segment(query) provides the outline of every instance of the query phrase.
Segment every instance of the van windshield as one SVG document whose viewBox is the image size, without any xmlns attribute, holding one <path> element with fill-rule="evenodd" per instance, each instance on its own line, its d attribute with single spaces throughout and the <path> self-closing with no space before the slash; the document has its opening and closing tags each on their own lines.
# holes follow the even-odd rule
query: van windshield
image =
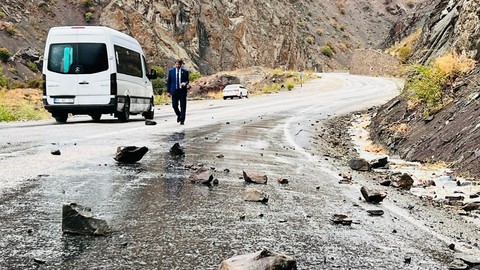
<svg viewBox="0 0 480 270">
<path fill-rule="evenodd" d="M 48 70 L 56 73 L 73 74 L 91 74 L 103 71 L 108 70 L 108 61 L 106 45 L 102 43 L 63 43 L 61 44 L 53 44 L 50 46 L 48 60 Z"/>
</svg>

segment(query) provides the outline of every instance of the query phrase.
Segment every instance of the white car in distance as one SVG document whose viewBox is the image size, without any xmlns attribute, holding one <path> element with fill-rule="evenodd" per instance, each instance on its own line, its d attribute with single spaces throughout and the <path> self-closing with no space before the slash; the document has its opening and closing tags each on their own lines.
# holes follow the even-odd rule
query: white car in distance
<svg viewBox="0 0 480 270">
<path fill-rule="evenodd" d="M 244 97 L 248 98 L 248 91 L 243 85 L 239 84 L 232 84 L 225 86 L 225 88 L 223 90 L 223 99 L 226 100 L 227 98 L 231 98 L 232 99 L 235 97 L 241 98 Z"/>
</svg>

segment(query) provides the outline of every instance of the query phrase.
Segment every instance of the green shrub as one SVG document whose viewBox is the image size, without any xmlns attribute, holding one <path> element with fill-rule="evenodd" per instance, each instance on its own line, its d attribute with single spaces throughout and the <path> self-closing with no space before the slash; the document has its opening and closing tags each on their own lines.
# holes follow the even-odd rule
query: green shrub
<svg viewBox="0 0 480 270">
<path fill-rule="evenodd" d="M 0 60 L 3 62 L 7 62 L 10 57 L 11 57 L 11 53 L 5 48 L 0 48 Z"/>
<path fill-rule="evenodd" d="M 192 72 L 190 73 L 189 74 L 189 81 L 192 82 L 193 82 L 197 80 L 202 77 L 200 73 L 198 72 Z"/>
<path fill-rule="evenodd" d="M 410 68 L 402 94 L 412 101 L 424 103 L 426 107 L 426 114 L 435 109 L 438 108 L 441 103 L 444 93 L 444 89 L 447 79 L 447 74 L 435 66 L 414 65 Z"/>
<path fill-rule="evenodd" d="M 396 53 L 397 53 L 397 57 L 402 63 L 406 63 L 411 53 L 412 49 L 410 46 L 406 46 L 399 48 Z"/>
<path fill-rule="evenodd" d="M 160 95 L 155 95 L 154 100 L 154 105 L 162 105 L 168 102 L 168 97 L 166 95 L 162 94 Z"/>
<path fill-rule="evenodd" d="M 93 1 L 94 0 L 79 0 L 79 4 L 84 7 L 88 7 L 92 5 Z"/>
<path fill-rule="evenodd" d="M 0 19 L 4 19 L 6 16 L 6 14 L 5 13 L 0 11 Z"/>
<path fill-rule="evenodd" d="M 1 104 L 0 105 L 0 122 L 4 122 L 15 121 L 15 118 L 11 111 L 5 106 Z"/>
<path fill-rule="evenodd" d="M 36 79 L 31 79 L 26 82 L 28 88 L 35 88 L 39 89 L 42 88 L 43 80 L 40 78 L 34 78 Z"/>
<path fill-rule="evenodd" d="M 316 30 L 316 34 L 320 36 L 321 36 L 325 33 L 324 29 L 320 28 L 317 28 Z"/>
<path fill-rule="evenodd" d="M 38 68 L 36 64 L 33 62 L 29 61 L 28 60 L 26 64 L 29 69 L 33 72 L 38 72 Z"/>
<path fill-rule="evenodd" d="M 166 82 L 164 78 L 162 77 L 158 77 L 150 82 L 152 82 L 152 84 L 153 90 L 155 95 L 162 95 L 164 92 L 166 88 Z"/>
<path fill-rule="evenodd" d="M 94 14 L 91 12 L 87 12 L 86 14 L 85 12 L 84 18 L 85 16 L 85 20 L 88 24 L 89 23 L 94 19 Z"/>
<path fill-rule="evenodd" d="M 9 80 L 7 76 L 3 74 L 3 69 L 0 65 L 0 89 L 2 88 L 6 88 L 8 84 Z"/>
<path fill-rule="evenodd" d="M 16 31 L 15 27 L 12 25 L 10 25 L 6 27 L 6 32 L 11 36 L 15 35 Z"/>
<path fill-rule="evenodd" d="M 330 58 L 333 57 L 334 53 L 331 47 L 327 45 L 326 46 L 322 46 L 320 49 L 321 53 L 326 56 Z"/>
<path fill-rule="evenodd" d="M 152 69 L 156 70 L 157 76 L 163 78 L 165 77 L 165 73 L 163 68 L 159 66 L 153 66 Z"/>
</svg>

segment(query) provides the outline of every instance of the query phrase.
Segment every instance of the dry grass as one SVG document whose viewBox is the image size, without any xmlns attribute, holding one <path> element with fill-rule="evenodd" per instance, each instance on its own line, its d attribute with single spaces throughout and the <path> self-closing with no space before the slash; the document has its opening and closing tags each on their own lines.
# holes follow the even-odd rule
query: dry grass
<svg viewBox="0 0 480 270">
<path fill-rule="evenodd" d="M 422 32 L 421 29 L 417 29 L 417 30 L 406 37 L 400 42 L 396 44 L 387 50 L 386 52 L 396 57 L 401 61 L 404 63 L 406 63 L 411 54 L 413 48 L 420 37 Z"/>
<path fill-rule="evenodd" d="M 405 123 L 399 123 L 401 124 L 396 124 L 389 127 L 388 130 L 390 132 L 399 135 L 406 135 L 409 129 L 407 124 Z"/>
<path fill-rule="evenodd" d="M 215 92 L 208 92 L 207 95 L 210 99 L 221 99 L 223 98 L 223 94 L 222 91 L 219 91 Z"/>
<path fill-rule="evenodd" d="M 384 150 L 383 146 L 373 144 L 369 145 L 368 145 L 364 147 L 363 146 L 363 150 L 370 153 L 374 153 L 378 154 L 383 153 L 381 154 L 386 153 L 385 148 Z"/>
<path fill-rule="evenodd" d="M 468 72 L 474 68 L 476 63 L 475 60 L 471 59 L 464 55 L 458 55 L 460 54 L 450 52 L 443 56 L 436 59 L 435 63 L 440 70 L 447 74 L 447 76 L 450 76 Z"/>
<path fill-rule="evenodd" d="M 42 98 L 42 94 L 41 90 L 37 89 L 16 89 L 8 90 L 2 89 L 0 92 L 0 121 L 9 121 L 28 120 L 45 119 L 50 117 L 50 115 L 47 111 L 43 109 Z"/>
</svg>

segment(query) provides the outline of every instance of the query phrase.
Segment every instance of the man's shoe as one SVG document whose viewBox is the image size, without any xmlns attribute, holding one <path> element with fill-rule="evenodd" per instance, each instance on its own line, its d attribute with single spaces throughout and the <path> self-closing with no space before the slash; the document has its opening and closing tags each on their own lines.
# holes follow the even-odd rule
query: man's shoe
<svg viewBox="0 0 480 270">
<path fill-rule="evenodd" d="M 180 116 L 177 116 L 177 123 L 180 123 L 181 121 L 181 120 Z"/>
<path fill-rule="evenodd" d="M 180 125 L 184 125 L 184 124 L 183 120 L 181 123 L 180 121 Z"/>
</svg>

